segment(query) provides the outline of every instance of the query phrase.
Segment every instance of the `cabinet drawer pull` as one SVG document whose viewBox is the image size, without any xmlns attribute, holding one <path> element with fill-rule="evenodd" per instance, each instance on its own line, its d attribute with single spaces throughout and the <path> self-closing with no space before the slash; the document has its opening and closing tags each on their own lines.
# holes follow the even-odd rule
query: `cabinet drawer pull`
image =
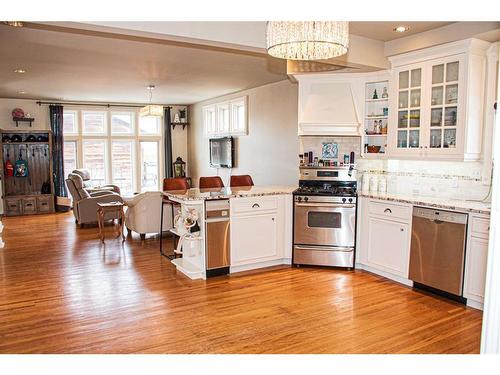
<svg viewBox="0 0 500 375">
<path fill-rule="evenodd" d="M 392 213 L 392 210 L 390 208 L 386 208 L 384 211 L 384 213 Z"/>
<path fill-rule="evenodd" d="M 252 208 L 260 208 L 260 205 L 256 203 L 255 202 L 252 206 Z"/>
</svg>

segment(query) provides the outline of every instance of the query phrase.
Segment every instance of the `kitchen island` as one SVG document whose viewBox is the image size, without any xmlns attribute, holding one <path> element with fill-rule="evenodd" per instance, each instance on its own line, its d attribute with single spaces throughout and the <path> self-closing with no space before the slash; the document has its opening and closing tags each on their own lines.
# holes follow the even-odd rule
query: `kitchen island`
<svg viewBox="0 0 500 375">
<path fill-rule="evenodd" d="M 297 188 L 292 186 L 253 186 L 251 187 L 241 187 L 209 189 L 201 189 L 195 188 L 179 191 L 167 191 L 163 194 L 172 201 L 181 203 L 181 210 L 195 209 L 198 215 L 199 235 L 184 242 L 183 249 L 183 257 L 172 261 L 179 271 L 193 279 L 205 279 L 207 275 L 207 252 L 205 219 L 206 215 L 206 201 L 228 200 L 230 209 L 229 219 L 230 239 L 230 273 L 282 264 L 291 264 L 292 252 L 292 192 Z"/>
</svg>

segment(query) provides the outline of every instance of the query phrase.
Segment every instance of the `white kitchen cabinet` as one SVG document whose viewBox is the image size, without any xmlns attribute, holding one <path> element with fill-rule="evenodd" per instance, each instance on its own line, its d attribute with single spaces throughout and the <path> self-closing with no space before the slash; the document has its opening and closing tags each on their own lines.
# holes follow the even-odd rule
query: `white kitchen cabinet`
<svg viewBox="0 0 500 375">
<path fill-rule="evenodd" d="M 409 251 L 408 247 L 409 241 L 409 225 L 405 223 L 395 222 L 374 217 L 370 217 L 368 221 L 368 233 L 367 264 L 369 265 L 402 277 L 408 277 L 408 257 Z"/>
<path fill-rule="evenodd" d="M 359 216 L 356 253 L 357 267 L 361 268 L 406 284 L 411 285 L 408 275 L 409 256 L 411 235 L 411 205 L 360 197 L 358 201 L 358 212 Z"/>
<path fill-rule="evenodd" d="M 277 264 L 290 263 L 291 259 L 292 238 L 292 222 L 291 218 L 292 212 L 291 208 L 292 204 L 291 196 L 287 195 L 248 197 L 234 198 L 230 200 L 231 222 L 230 228 L 231 240 L 231 272 L 247 269 L 258 268 Z"/>
<path fill-rule="evenodd" d="M 231 225 L 233 234 L 231 244 L 231 265 L 238 265 L 263 261 L 274 259 L 278 258 L 277 229 L 277 213 L 269 214 L 258 214 L 250 216 L 241 216 L 232 218 Z"/>
<path fill-rule="evenodd" d="M 388 152 L 391 157 L 425 158 L 447 160 L 475 160 L 480 159 L 483 123 L 483 111 L 486 51 L 490 43 L 474 39 L 456 42 L 395 56 L 389 58 L 393 66 L 393 70 L 389 109 L 389 125 Z"/>
<path fill-rule="evenodd" d="M 483 215 L 469 214 L 469 224 L 466 253 L 464 289 L 463 296 L 467 298 L 468 304 L 474 307 L 482 309 L 483 305 L 485 284 L 487 265 L 489 226 L 489 216 Z"/>
</svg>

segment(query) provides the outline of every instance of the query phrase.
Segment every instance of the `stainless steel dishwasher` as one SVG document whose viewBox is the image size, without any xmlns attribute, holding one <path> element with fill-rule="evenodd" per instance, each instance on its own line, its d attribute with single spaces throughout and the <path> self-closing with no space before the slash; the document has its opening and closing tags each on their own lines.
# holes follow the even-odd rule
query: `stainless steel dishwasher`
<svg viewBox="0 0 500 375">
<path fill-rule="evenodd" d="M 465 254 L 466 232 L 468 215 L 454 212 L 417 207 L 413 207 L 413 215 L 409 273 L 409 278 L 414 281 L 414 287 L 425 289 L 445 295 L 463 302 L 462 297 Z"/>
<path fill-rule="evenodd" d="M 216 200 L 207 200 L 205 203 L 205 222 L 206 228 L 205 232 L 206 238 L 206 273 L 207 277 L 229 274 L 230 258 L 230 211 L 229 200 L 225 199 L 218 199 Z"/>
</svg>

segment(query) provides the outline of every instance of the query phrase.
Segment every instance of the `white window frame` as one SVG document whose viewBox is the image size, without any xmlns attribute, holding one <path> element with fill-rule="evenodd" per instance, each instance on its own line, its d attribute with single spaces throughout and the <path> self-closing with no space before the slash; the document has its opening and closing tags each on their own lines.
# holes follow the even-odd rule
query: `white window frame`
<svg viewBox="0 0 500 375">
<path fill-rule="evenodd" d="M 106 143 L 105 168 L 105 184 L 113 184 L 112 167 L 112 140 L 132 140 L 133 184 L 133 192 L 141 192 L 141 176 L 140 141 L 158 142 L 158 190 L 161 190 L 161 182 L 164 177 L 164 168 L 163 164 L 164 156 L 163 142 L 164 132 L 164 128 L 160 120 L 160 133 L 147 135 L 139 133 L 139 108 L 131 107 L 102 109 L 102 107 L 73 107 L 69 106 L 64 108 L 64 112 L 76 112 L 78 134 L 70 134 L 64 135 L 64 141 L 75 141 L 77 148 L 77 168 L 83 168 L 83 140 L 104 140 Z M 89 112 L 105 112 L 105 133 L 101 134 L 83 134 L 83 123 L 84 113 Z M 133 130 L 131 134 L 112 134 L 111 129 L 111 116 L 116 113 L 133 113 Z"/>
<path fill-rule="evenodd" d="M 243 136 L 248 134 L 248 96 L 243 96 L 206 105 L 202 107 L 202 117 L 204 133 L 205 137 L 220 136 Z M 242 107 L 244 110 L 244 124 L 238 124 L 237 110 Z M 228 111 L 228 119 L 229 123 L 223 127 L 222 120 L 220 117 L 220 111 Z"/>
</svg>

